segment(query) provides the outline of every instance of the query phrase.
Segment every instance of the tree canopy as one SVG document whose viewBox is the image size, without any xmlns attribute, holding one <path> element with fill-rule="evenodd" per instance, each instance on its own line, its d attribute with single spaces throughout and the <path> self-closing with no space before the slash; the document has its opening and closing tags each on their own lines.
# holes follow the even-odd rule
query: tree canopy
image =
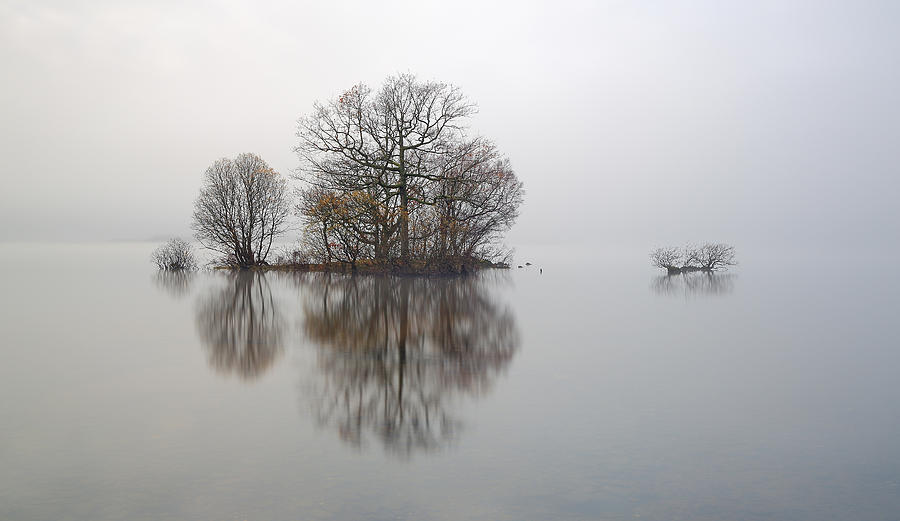
<svg viewBox="0 0 900 521">
<path fill-rule="evenodd" d="M 362 258 L 408 265 L 412 261 L 463 266 L 475 259 L 496 259 L 501 252 L 500 242 L 517 217 L 524 191 L 507 158 L 486 138 L 469 135 L 464 123 L 477 109 L 456 87 L 445 83 L 421 81 L 411 74 L 390 76 L 378 91 L 360 83 L 330 102 L 314 104 L 312 113 L 298 120 L 298 144 L 295 149 L 302 162 L 299 177 L 304 183 L 297 210 L 306 223 L 307 242 L 325 263 L 335 260 L 354 264 Z"/>
<path fill-rule="evenodd" d="M 287 219 L 291 211 L 286 180 L 257 155 L 250 153 L 237 155 L 234 160 L 223 158 L 216 161 L 205 172 L 203 187 L 195 203 L 193 227 L 197 238 L 205 247 L 225 255 L 225 264 L 247 267 L 265 263 L 275 238 L 285 231 Z"/>
</svg>

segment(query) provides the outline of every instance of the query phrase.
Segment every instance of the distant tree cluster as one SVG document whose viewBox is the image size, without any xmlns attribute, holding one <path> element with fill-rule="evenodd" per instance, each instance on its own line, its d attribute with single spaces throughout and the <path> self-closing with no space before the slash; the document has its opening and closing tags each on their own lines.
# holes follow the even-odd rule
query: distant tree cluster
<svg viewBox="0 0 900 521">
<path fill-rule="evenodd" d="M 489 139 L 469 136 L 462 125 L 477 110 L 456 87 L 442 83 L 418 81 L 412 74 L 390 77 L 377 92 L 360 83 L 331 102 L 315 105 L 312 114 L 299 120 L 297 152 L 302 162 L 300 178 L 307 185 L 300 193 L 297 209 L 305 224 L 304 247 L 321 262 L 344 262 L 354 265 L 360 260 L 407 265 L 414 263 L 461 268 L 478 259 L 497 259 L 503 255 L 500 240 L 516 219 L 523 194 L 522 186 L 508 160 Z"/>
<path fill-rule="evenodd" d="M 687 246 L 683 248 L 659 248 L 650 253 L 651 262 L 655 267 L 666 269 L 669 274 L 693 271 L 714 271 L 724 269 L 737 264 L 733 246 L 722 243 L 707 243 L 699 246 Z"/>
<path fill-rule="evenodd" d="M 173 238 L 156 249 L 151 256 L 151 261 L 157 266 L 159 270 L 174 271 L 193 270 L 198 266 L 191 245 L 181 238 Z"/>
</svg>

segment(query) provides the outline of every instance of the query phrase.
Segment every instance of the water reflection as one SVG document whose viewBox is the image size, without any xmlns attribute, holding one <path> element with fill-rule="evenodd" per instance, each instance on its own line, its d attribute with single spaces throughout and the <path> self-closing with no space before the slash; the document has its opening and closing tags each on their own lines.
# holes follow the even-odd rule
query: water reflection
<svg viewBox="0 0 900 521">
<path fill-rule="evenodd" d="M 727 273 L 692 272 L 673 275 L 662 275 L 655 278 L 651 285 L 652 290 L 659 295 L 674 296 L 721 296 L 731 294 L 734 290 L 736 275 Z"/>
<path fill-rule="evenodd" d="M 389 452 L 402 456 L 443 447 L 454 439 L 461 426 L 453 411 L 454 397 L 483 395 L 508 365 L 519 347 L 520 339 L 512 312 L 491 300 L 487 286 L 495 283 L 486 277 L 439 279 L 341 276 L 322 274 L 300 274 L 293 277 L 306 296 L 302 326 L 305 335 L 318 347 L 318 369 L 307 390 L 313 413 L 320 425 L 336 429 L 342 439 L 356 447 L 366 446 L 370 438 L 378 441 Z"/>
<path fill-rule="evenodd" d="M 196 323 L 200 338 L 207 352 L 210 366 L 218 372 L 224 374 L 234 374 L 243 379 L 255 379 L 267 370 L 282 355 L 285 326 L 285 321 L 274 300 L 271 288 L 264 274 L 250 271 L 241 271 L 226 274 L 226 284 L 220 288 L 214 288 L 198 300 L 196 315 Z"/>
<path fill-rule="evenodd" d="M 280 359 L 288 342 L 287 317 L 296 313 L 303 333 L 315 349 L 316 362 L 311 368 L 312 378 L 304 378 L 304 401 L 309 403 L 314 419 L 354 447 L 364 447 L 375 441 L 391 453 L 403 456 L 444 447 L 455 439 L 462 425 L 456 412 L 459 399 L 483 396 L 505 370 L 519 348 L 520 338 L 511 309 L 492 300 L 493 288 L 505 280 L 500 274 L 488 273 L 462 278 L 401 278 L 309 273 L 264 273 L 245 271 L 225 273 L 215 278 L 216 285 L 201 291 L 195 306 L 195 325 L 212 370 L 248 380 L 259 378 Z M 169 294 L 185 295 L 191 290 L 191 277 L 178 274 L 159 274 L 157 285 Z M 272 289 L 280 284 L 296 287 L 300 302 L 298 307 L 279 305 Z"/>
<path fill-rule="evenodd" d="M 193 272 L 185 270 L 159 270 L 154 277 L 154 284 L 161 290 L 174 298 L 183 298 L 189 294 L 194 274 Z"/>
</svg>

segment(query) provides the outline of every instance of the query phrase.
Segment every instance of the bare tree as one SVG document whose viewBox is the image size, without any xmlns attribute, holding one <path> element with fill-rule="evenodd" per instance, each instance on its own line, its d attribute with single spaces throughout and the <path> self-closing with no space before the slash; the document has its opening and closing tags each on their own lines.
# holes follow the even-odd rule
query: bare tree
<svg viewBox="0 0 900 521">
<path fill-rule="evenodd" d="M 697 271 L 705 271 L 709 272 L 727 268 L 736 264 L 734 248 L 728 244 L 720 243 L 706 243 L 701 246 L 688 246 L 683 249 L 679 248 L 659 248 L 650 253 L 651 262 L 654 266 L 665 269 L 670 274 Z"/>
<path fill-rule="evenodd" d="M 653 266 L 660 268 L 665 269 L 670 273 L 679 273 L 683 267 L 684 255 L 683 251 L 677 247 L 672 248 L 659 248 L 651 252 L 650 256 Z"/>
<path fill-rule="evenodd" d="M 736 265 L 734 247 L 723 243 L 707 243 L 697 247 L 691 247 L 687 249 L 687 265 L 706 271 L 714 271 Z"/>
<path fill-rule="evenodd" d="M 360 83 L 331 103 L 315 105 L 313 113 L 299 121 L 298 132 L 300 143 L 295 149 L 303 163 L 304 179 L 316 190 L 350 196 L 355 206 L 352 219 L 344 223 L 355 240 L 372 248 L 375 258 L 383 261 L 392 255 L 393 246 L 398 246 L 401 263 L 408 264 L 413 256 L 421 257 L 434 247 L 448 249 L 451 234 L 465 228 L 466 236 L 456 233 L 469 253 L 494 240 L 513 223 L 521 200 L 521 186 L 507 161 L 485 140 L 466 138 L 462 123 L 477 110 L 456 87 L 444 83 L 419 81 L 410 74 L 389 77 L 377 93 Z M 442 235 L 438 245 L 433 239 L 435 232 Z"/>
<path fill-rule="evenodd" d="M 151 256 L 151 261 L 157 266 L 159 270 L 171 271 L 194 270 L 197 266 L 191 245 L 186 241 L 180 238 L 173 238 L 156 249 Z"/>
<path fill-rule="evenodd" d="M 274 239 L 285 231 L 287 218 L 291 212 L 285 179 L 256 154 L 246 153 L 238 155 L 234 160 L 226 158 L 218 160 L 206 170 L 203 187 L 195 204 L 193 227 L 197 238 L 207 248 L 223 254 L 229 263 L 243 267 L 265 264 Z"/>
<path fill-rule="evenodd" d="M 513 224 L 518 215 L 518 209 L 522 201 L 522 184 L 517 178 L 510 165 L 509 160 L 501 155 L 494 144 L 481 138 L 456 143 L 442 159 L 440 179 L 432 184 L 435 220 L 438 228 L 437 233 L 431 235 L 433 246 L 432 250 L 439 259 L 453 258 L 458 261 L 477 256 L 485 258 L 498 251 L 497 243 Z"/>
</svg>

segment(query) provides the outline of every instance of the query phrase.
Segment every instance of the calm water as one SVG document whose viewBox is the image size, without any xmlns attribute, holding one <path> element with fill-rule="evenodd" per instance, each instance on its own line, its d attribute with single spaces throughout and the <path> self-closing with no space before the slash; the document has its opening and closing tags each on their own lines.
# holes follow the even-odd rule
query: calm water
<svg viewBox="0 0 900 521">
<path fill-rule="evenodd" d="M 897 331 L 900 280 L 889 264 L 854 271 L 835 259 L 832 266 L 797 259 L 744 257 L 740 267 L 725 275 L 664 278 L 647 265 L 646 252 L 612 252 L 583 267 L 564 249 L 533 252 L 535 266 L 465 279 L 402 279 L 313 275 L 200 273 L 189 277 L 159 277 L 147 261 L 152 244 L 0 246 L 3 290 L 0 300 L 0 519 L 331 519 L 900 520 L 900 344 Z"/>
</svg>

